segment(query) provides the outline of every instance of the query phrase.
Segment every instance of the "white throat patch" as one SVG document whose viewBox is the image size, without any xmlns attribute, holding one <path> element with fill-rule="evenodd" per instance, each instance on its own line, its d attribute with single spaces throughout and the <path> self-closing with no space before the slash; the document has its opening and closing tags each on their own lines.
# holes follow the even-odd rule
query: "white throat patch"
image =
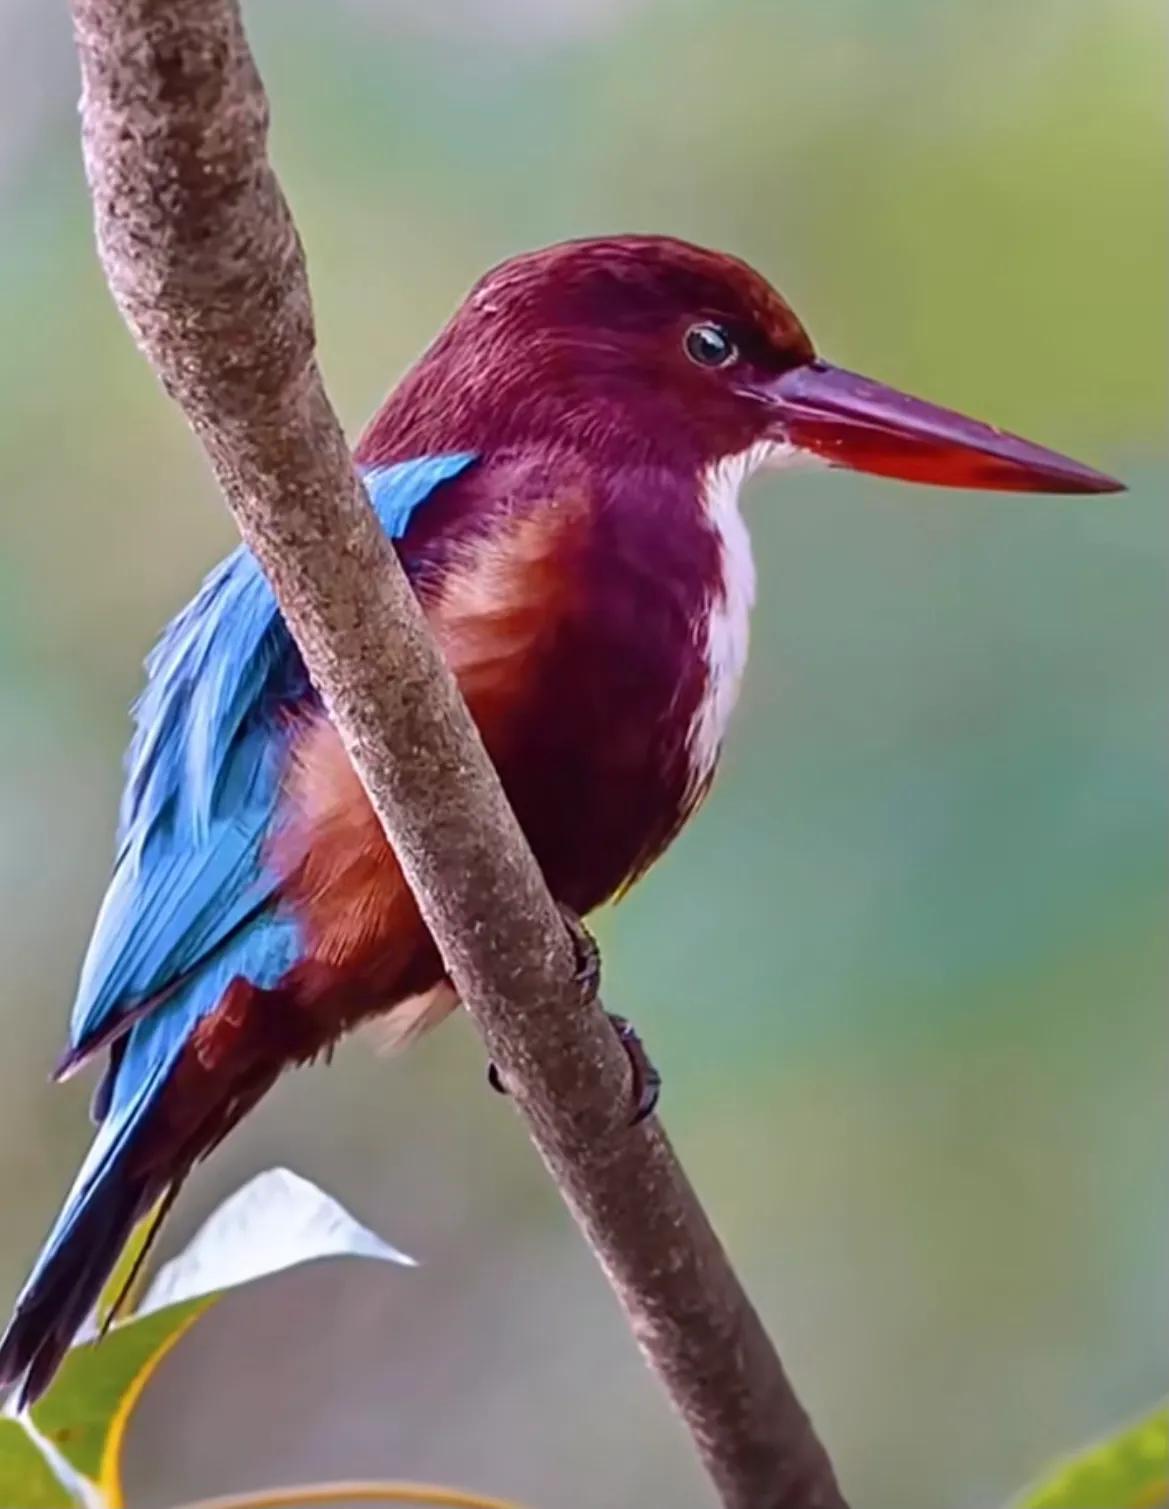
<svg viewBox="0 0 1169 1509">
<path fill-rule="evenodd" d="M 687 735 L 691 790 L 696 793 L 706 785 L 714 769 L 737 698 L 748 654 L 750 612 L 755 598 L 756 576 L 749 534 L 739 508 L 739 492 L 744 481 L 759 468 L 803 466 L 813 459 L 799 449 L 781 442 L 761 441 L 743 452 L 724 458 L 707 469 L 701 481 L 701 496 L 708 520 L 718 539 L 722 579 L 710 599 L 699 633 L 706 666 L 706 686 Z"/>
</svg>

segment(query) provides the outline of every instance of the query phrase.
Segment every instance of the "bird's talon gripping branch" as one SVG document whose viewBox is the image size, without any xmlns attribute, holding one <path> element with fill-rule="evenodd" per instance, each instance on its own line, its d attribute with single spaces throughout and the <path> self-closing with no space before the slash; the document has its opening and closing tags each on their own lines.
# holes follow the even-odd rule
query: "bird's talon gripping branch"
<svg viewBox="0 0 1169 1509">
<path fill-rule="evenodd" d="M 627 1019 L 612 1013 L 607 1013 L 629 1060 L 632 1090 L 632 1110 L 629 1126 L 637 1126 L 654 1113 L 660 1097 L 663 1078 L 650 1058 L 637 1031 Z"/>
<path fill-rule="evenodd" d="M 595 938 L 578 914 L 568 907 L 562 905 L 558 907 L 570 938 L 574 954 L 574 977 L 584 1002 L 595 1002 L 600 992 L 601 968 L 600 950 Z M 487 1080 L 492 1089 L 501 1094 L 508 1094 L 497 1065 L 492 1060 L 487 1067 Z"/>
<path fill-rule="evenodd" d="M 639 1125 L 654 1113 L 660 1098 L 662 1083 L 661 1075 L 651 1060 L 637 1031 L 627 1019 L 614 1013 L 606 1013 L 629 1060 L 631 1075 L 631 1112 L 628 1123 L 630 1127 Z M 493 1090 L 505 1096 L 509 1093 L 497 1065 L 493 1061 L 488 1064 L 487 1080 Z"/>
<path fill-rule="evenodd" d="M 566 906 L 560 906 L 559 910 L 570 937 L 574 952 L 574 976 L 584 1000 L 591 1002 L 596 1000 L 600 993 L 601 971 L 601 959 L 599 947 L 595 938 L 579 915 Z"/>
<path fill-rule="evenodd" d="M 627 1019 L 617 1014 L 606 1013 L 629 1060 L 632 1085 L 630 1126 L 638 1125 L 653 1113 L 660 1097 L 661 1075 L 649 1058 L 638 1032 Z M 601 976 L 601 955 L 596 939 L 578 914 L 562 904 L 559 909 L 572 943 L 574 954 L 574 975 L 584 1001 L 591 1002 L 599 997 Z M 508 1093 L 497 1065 L 492 1061 L 487 1068 L 488 1084 L 498 1093 Z"/>
</svg>

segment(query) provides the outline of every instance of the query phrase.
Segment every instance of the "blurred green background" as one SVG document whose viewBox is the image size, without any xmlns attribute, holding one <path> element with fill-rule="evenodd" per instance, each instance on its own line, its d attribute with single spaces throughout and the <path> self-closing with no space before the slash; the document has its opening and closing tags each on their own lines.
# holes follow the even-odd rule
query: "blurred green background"
<svg viewBox="0 0 1169 1509">
<path fill-rule="evenodd" d="M 998 1503 L 1048 1458 L 1166 1389 L 1164 994 L 1166 975 L 1165 79 L 1163 21 L 1157 0 L 316 0 L 251 0 L 246 11 L 274 107 L 274 153 L 309 252 L 326 378 L 353 431 L 484 266 L 517 249 L 569 235 L 616 229 L 673 231 L 744 254 L 777 281 L 829 356 L 1069 451 L 1132 481 L 1119 499 L 985 498 L 812 473 L 757 483 L 750 510 L 762 578 L 751 668 L 719 789 L 666 862 L 602 927 L 609 1003 L 635 1017 L 665 1074 L 668 1127 L 835 1453 L 844 1482 L 867 1509 L 976 1509 Z M 415 1274 L 328 1265 L 228 1300 L 169 1359 L 133 1430 L 129 1467 L 134 1509 L 292 1477 L 383 1473 L 464 1481 L 550 1509 L 704 1505 L 710 1500 L 681 1431 L 643 1370 L 608 1294 L 505 1104 L 486 1091 L 473 1032 L 460 1020 L 394 1064 L 353 1043 L 333 1066 L 291 1076 L 189 1187 L 169 1239 L 173 1248 L 226 1190 L 275 1161 L 315 1178 L 424 1265 Z M 134 351 L 108 300 L 94 256 L 76 138 L 76 80 L 64 5 L 0 0 L 0 1156 L 0 1291 L 6 1308 L 87 1140 L 85 1088 L 46 1086 L 107 864 L 129 704 L 150 639 L 233 538 L 195 446 Z"/>
</svg>

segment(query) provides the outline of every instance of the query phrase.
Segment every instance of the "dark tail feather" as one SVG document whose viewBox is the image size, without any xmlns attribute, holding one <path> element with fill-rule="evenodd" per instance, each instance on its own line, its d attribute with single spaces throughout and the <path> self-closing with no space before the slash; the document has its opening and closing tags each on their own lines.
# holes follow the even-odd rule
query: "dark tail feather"
<svg viewBox="0 0 1169 1509">
<path fill-rule="evenodd" d="M 257 948 L 256 958 L 265 970 L 288 968 L 298 946 L 295 930 L 279 917 L 259 920 L 207 974 L 197 975 L 167 1000 L 166 1009 L 143 1018 L 112 1045 L 110 1066 L 95 1108 L 101 1125 L 15 1308 L 14 1316 L 0 1341 L 0 1394 L 17 1385 L 22 1407 L 43 1393 L 98 1298 L 138 1220 L 164 1201 L 149 1241 L 187 1173 L 268 1090 L 287 1054 L 273 1053 L 267 1034 L 272 1016 L 260 1014 L 251 1038 L 239 1027 L 238 1013 L 226 1017 L 236 1036 L 230 1065 L 220 1057 L 209 1070 L 193 1055 L 184 1071 L 176 1075 L 196 1024 L 235 990 L 264 995 L 241 972 L 254 966 L 246 948 Z M 285 953 L 273 956 L 271 938 L 276 929 Z"/>
<path fill-rule="evenodd" d="M 21 1296 L 0 1345 L 0 1390 L 20 1383 L 19 1406 L 31 1404 L 46 1390 L 78 1331 L 94 1307 L 135 1224 L 157 1199 L 157 1175 L 144 1177 L 120 1176 L 121 1170 L 112 1170 L 71 1226 L 66 1238 L 49 1250 Z"/>
<path fill-rule="evenodd" d="M 161 1195 L 180 1181 L 190 1165 L 181 1161 L 181 1150 L 157 1141 L 161 1128 L 155 1111 L 183 1045 L 180 1037 L 160 1051 L 146 1036 L 151 1024 L 143 1023 L 130 1034 L 142 1036 L 144 1065 L 131 1064 L 134 1074 L 124 1074 L 128 1056 L 119 1053 L 114 1092 L 89 1151 L 18 1300 L 11 1321 L 0 1342 L 0 1392 L 17 1385 L 22 1408 L 44 1392 L 77 1333 L 97 1301 L 137 1220 L 149 1212 Z"/>
<path fill-rule="evenodd" d="M 111 1327 L 122 1318 L 122 1312 L 136 1297 L 137 1286 L 163 1226 L 180 1191 L 183 1183 L 183 1177 L 176 1177 L 156 1204 L 150 1220 L 150 1224 L 126 1275 L 122 1280 L 118 1289 L 110 1298 L 106 1312 L 100 1323 L 99 1339 L 105 1336 Z"/>
</svg>

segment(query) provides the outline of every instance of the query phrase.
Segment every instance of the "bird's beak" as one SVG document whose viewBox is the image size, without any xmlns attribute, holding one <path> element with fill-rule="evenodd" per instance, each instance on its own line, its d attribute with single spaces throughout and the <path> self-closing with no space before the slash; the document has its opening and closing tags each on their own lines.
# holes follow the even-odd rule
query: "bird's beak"
<svg viewBox="0 0 1169 1509">
<path fill-rule="evenodd" d="M 1124 490 L 1123 483 L 1059 454 L 1002 431 L 815 359 L 792 369 L 768 383 L 763 396 L 773 412 L 773 438 L 814 455 L 829 465 L 910 481 L 977 489 L 1057 493 L 1110 493 Z"/>
</svg>

